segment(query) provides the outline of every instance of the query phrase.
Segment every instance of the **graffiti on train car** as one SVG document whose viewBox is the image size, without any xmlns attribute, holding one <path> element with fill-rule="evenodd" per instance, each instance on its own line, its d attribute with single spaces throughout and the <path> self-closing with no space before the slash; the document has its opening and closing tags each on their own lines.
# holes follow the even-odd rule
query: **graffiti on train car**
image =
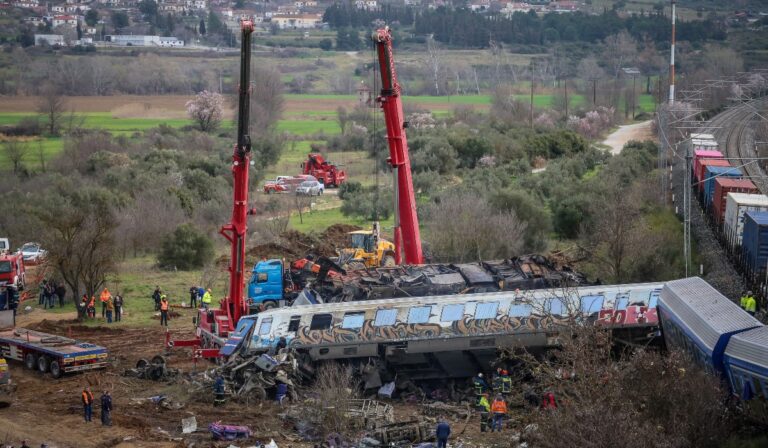
<svg viewBox="0 0 768 448">
<path fill-rule="evenodd" d="M 291 342 L 292 346 L 381 341 L 394 341 L 421 338 L 454 337 L 544 331 L 568 323 L 569 317 L 562 318 L 555 316 L 536 316 L 516 317 L 505 315 L 500 315 L 492 319 L 476 319 L 470 316 L 466 316 L 445 326 L 435 323 L 411 324 L 399 322 L 393 325 L 375 326 L 372 319 L 365 320 L 360 328 L 342 328 L 341 321 L 326 329 L 311 330 L 306 326 L 302 328 Z"/>
</svg>

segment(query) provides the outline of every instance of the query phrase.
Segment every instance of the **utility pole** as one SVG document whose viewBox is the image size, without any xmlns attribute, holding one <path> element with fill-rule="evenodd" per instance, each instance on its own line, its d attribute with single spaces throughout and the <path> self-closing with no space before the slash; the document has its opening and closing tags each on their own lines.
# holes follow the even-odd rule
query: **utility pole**
<svg viewBox="0 0 768 448">
<path fill-rule="evenodd" d="M 533 104 L 534 102 L 534 80 L 535 64 L 535 60 L 532 60 L 531 63 L 532 64 L 531 69 L 531 80 L 530 103 L 530 125 L 533 130 L 534 124 L 534 118 L 533 120 L 534 112 Z"/>
<path fill-rule="evenodd" d="M 690 243 L 691 211 L 691 176 L 691 166 L 692 156 L 691 151 L 692 147 L 688 146 L 685 159 L 686 165 L 686 169 L 683 176 L 685 180 L 683 193 L 684 199 L 683 209 L 684 221 L 684 245 L 685 273 L 686 277 L 689 276 L 689 272 L 691 264 L 691 247 Z"/>
<path fill-rule="evenodd" d="M 593 83 L 593 106 L 597 107 L 596 98 L 596 91 L 598 78 L 594 78 L 592 79 Z"/>
<path fill-rule="evenodd" d="M 671 49 L 670 64 L 670 77 L 669 100 L 669 105 L 673 105 L 675 98 L 675 51 L 676 31 L 675 27 L 676 15 L 676 4 L 675 0 L 671 0 L 672 16 L 671 18 L 672 22 Z"/>
<path fill-rule="evenodd" d="M 632 100 L 632 115 L 633 121 L 636 117 L 636 103 L 637 99 L 636 94 L 636 75 L 633 74 L 633 79 Z"/>
<path fill-rule="evenodd" d="M 566 122 L 568 119 L 568 96 L 567 83 L 567 79 L 568 78 L 564 79 L 565 100 L 565 114 Z"/>
</svg>

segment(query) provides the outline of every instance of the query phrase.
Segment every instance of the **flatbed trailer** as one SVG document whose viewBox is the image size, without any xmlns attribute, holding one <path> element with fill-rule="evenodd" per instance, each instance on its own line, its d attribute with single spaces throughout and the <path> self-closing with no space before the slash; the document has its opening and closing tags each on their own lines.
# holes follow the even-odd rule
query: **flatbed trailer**
<svg viewBox="0 0 768 448">
<path fill-rule="evenodd" d="M 7 359 L 22 361 L 28 369 L 35 369 L 43 373 L 50 373 L 52 377 L 59 378 L 65 374 L 105 368 L 107 365 L 108 351 L 105 347 L 60 336 L 22 328 L 0 329 L 0 354 Z"/>
</svg>

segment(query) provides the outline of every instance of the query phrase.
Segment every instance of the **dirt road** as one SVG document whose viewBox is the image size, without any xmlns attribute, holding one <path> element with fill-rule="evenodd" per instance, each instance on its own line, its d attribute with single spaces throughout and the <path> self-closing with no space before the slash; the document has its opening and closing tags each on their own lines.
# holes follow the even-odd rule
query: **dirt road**
<svg viewBox="0 0 768 448">
<path fill-rule="evenodd" d="M 608 136 L 603 142 L 603 144 L 609 146 L 611 154 L 615 155 L 620 153 L 626 143 L 632 140 L 644 140 L 653 139 L 654 137 L 651 131 L 651 119 L 640 123 L 622 126 Z"/>
</svg>

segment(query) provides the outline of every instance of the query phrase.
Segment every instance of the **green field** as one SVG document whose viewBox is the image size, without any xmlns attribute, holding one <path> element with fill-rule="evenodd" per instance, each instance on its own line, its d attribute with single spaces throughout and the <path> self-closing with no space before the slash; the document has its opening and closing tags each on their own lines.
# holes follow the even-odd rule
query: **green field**
<svg viewBox="0 0 768 448">
<path fill-rule="evenodd" d="M 349 218 L 344 216 L 338 208 L 328 210 L 314 211 L 310 213 L 304 213 L 302 217 L 303 223 L 300 220 L 298 214 L 295 213 L 291 215 L 289 223 L 291 228 L 303 232 L 311 232 L 309 231 L 321 232 L 333 224 L 343 223 L 367 227 L 371 225 L 369 221 Z M 391 234 L 394 223 L 393 216 L 386 220 L 380 220 L 383 232 L 386 234 Z"/>
</svg>

